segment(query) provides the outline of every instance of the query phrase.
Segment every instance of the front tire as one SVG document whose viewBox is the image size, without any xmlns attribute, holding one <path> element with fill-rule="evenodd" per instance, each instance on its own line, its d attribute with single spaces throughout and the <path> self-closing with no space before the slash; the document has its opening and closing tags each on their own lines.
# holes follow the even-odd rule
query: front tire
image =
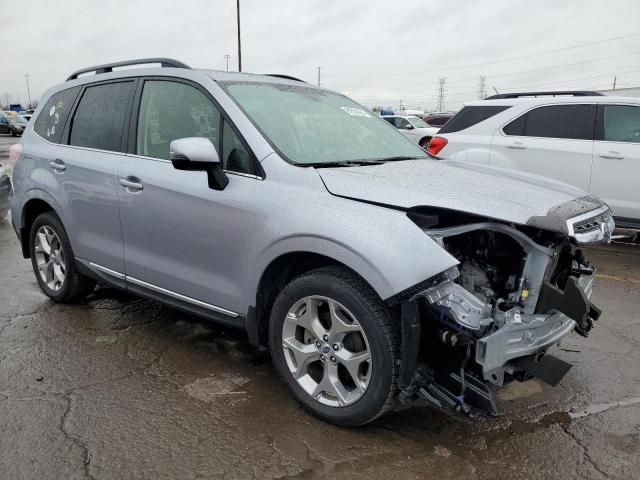
<svg viewBox="0 0 640 480">
<path fill-rule="evenodd" d="M 372 421 L 390 409 L 395 398 L 399 363 L 399 343 L 391 312 L 373 290 L 360 278 L 342 267 L 327 267 L 306 273 L 295 279 L 285 287 L 275 300 L 271 313 L 269 328 L 270 351 L 275 368 L 294 396 L 309 412 L 326 421 L 342 426 L 359 426 Z"/>
<path fill-rule="evenodd" d="M 75 265 L 74 256 L 67 234 L 59 218 L 52 212 L 45 212 L 36 218 L 31 228 L 29 242 L 32 265 L 35 276 L 43 292 L 54 301 L 62 303 L 70 303 L 84 298 L 92 292 L 97 282 L 79 273 Z"/>
</svg>

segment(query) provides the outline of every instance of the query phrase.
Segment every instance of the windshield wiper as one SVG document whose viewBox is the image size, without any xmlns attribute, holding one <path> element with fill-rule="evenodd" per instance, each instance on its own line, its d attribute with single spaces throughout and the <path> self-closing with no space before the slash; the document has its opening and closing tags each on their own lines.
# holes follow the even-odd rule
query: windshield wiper
<svg viewBox="0 0 640 480">
<path fill-rule="evenodd" d="M 383 161 L 375 159 L 377 160 L 361 160 L 347 161 L 325 162 L 317 162 L 313 163 L 301 164 L 301 166 L 309 167 L 322 168 L 347 167 L 370 165 L 380 164 L 384 163 Z"/>
<path fill-rule="evenodd" d="M 406 156 L 392 156 L 394 157 L 389 157 L 381 158 L 379 161 L 380 163 L 388 161 L 399 161 L 408 160 L 419 159 L 428 158 L 426 157 Z"/>
</svg>

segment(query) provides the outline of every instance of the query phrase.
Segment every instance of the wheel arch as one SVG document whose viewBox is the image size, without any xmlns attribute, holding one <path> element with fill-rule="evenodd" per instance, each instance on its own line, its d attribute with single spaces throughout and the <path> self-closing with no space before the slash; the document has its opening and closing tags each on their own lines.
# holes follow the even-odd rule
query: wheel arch
<svg viewBox="0 0 640 480">
<path fill-rule="evenodd" d="M 391 287 L 381 275 L 372 271 L 372 267 L 363 269 L 355 254 L 348 255 L 322 252 L 310 250 L 294 250 L 271 256 L 251 282 L 252 287 L 250 291 L 255 293 L 255 298 L 251 299 L 249 310 L 246 321 L 246 329 L 251 343 L 258 345 L 266 345 L 269 316 L 276 297 L 286 284 L 298 276 L 309 271 L 328 266 L 340 266 L 363 280 L 382 298 Z"/>
<path fill-rule="evenodd" d="M 48 211 L 54 212 L 60 219 L 60 216 L 56 208 L 53 206 L 54 202 L 39 196 L 35 196 L 26 201 L 22 209 L 20 232 L 20 239 L 23 257 L 26 258 L 30 258 L 30 254 L 29 241 L 31 228 L 35 220 L 39 215 Z"/>
</svg>

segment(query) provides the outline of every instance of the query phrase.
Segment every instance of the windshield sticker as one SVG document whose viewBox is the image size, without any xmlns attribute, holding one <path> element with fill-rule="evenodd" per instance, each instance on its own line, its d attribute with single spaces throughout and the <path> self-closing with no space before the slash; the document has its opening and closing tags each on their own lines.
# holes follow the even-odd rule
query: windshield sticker
<svg viewBox="0 0 640 480">
<path fill-rule="evenodd" d="M 339 107 L 347 113 L 352 116 L 368 117 L 372 116 L 364 110 L 359 108 L 349 107 Z"/>
</svg>

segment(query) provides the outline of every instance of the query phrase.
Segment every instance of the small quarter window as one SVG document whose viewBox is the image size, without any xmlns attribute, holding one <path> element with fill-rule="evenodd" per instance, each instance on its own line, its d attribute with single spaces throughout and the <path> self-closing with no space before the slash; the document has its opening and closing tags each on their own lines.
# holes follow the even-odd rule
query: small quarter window
<svg viewBox="0 0 640 480">
<path fill-rule="evenodd" d="M 74 87 L 56 93 L 52 95 L 39 113 L 34 125 L 34 129 L 37 134 L 43 138 L 53 143 L 60 143 L 64 127 L 74 102 L 79 92 L 81 87 Z"/>
<path fill-rule="evenodd" d="M 223 131 L 223 155 L 222 160 L 224 169 L 235 172 L 253 174 L 252 164 L 252 157 L 242 143 L 240 139 L 228 122 L 225 119 Z"/>
</svg>

